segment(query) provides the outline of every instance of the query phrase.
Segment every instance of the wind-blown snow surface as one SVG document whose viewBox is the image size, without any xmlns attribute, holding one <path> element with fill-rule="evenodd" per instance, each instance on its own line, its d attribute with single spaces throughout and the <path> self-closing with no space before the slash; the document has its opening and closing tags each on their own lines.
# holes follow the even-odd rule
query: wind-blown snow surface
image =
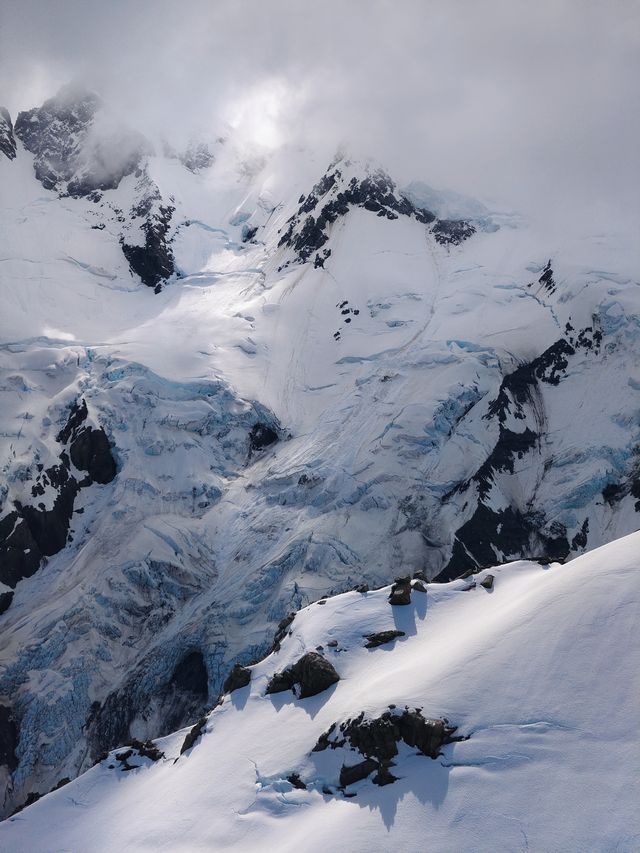
<svg viewBox="0 0 640 853">
<path fill-rule="evenodd" d="M 363 594 L 350 592 L 310 606 L 298 613 L 280 650 L 253 667 L 251 684 L 231 694 L 209 715 L 203 737 L 176 761 L 186 730 L 158 742 L 167 757 L 155 763 L 131 759 L 140 768 L 124 773 L 113 754 L 75 781 L 0 826 L 0 845 L 15 851 L 199 850 L 508 851 L 636 851 L 640 845 L 638 805 L 640 650 L 636 633 L 640 611 L 640 534 L 634 534 L 562 565 L 518 562 L 490 570 L 495 577 L 491 591 L 463 579 L 413 592 L 410 606 L 390 606 L 387 588 Z M 379 788 L 369 779 L 349 786 L 350 799 L 337 789 L 339 766 L 359 759 L 347 750 L 310 751 L 329 726 L 360 714 L 376 717 L 391 705 L 423 708 L 424 717 L 446 716 L 469 739 L 446 746 L 435 761 L 402 748 L 392 771 L 399 781 Z M 342 679 L 327 691 L 302 701 L 287 693 L 264 696 L 269 676 L 321 644 Z M 379 648 L 365 649 L 363 635 L 386 629 L 402 629 L 406 636 Z M 296 771 L 308 789 L 296 789 L 286 778 Z"/>
<path fill-rule="evenodd" d="M 341 160 L 328 168 L 300 150 L 251 159 L 223 144 L 210 168 L 192 173 L 176 158 L 145 156 L 140 176 L 131 173 L 97 199 L 60 197 L 35 181 L 32 157 L 18 140 L 15 160 L 0 155 L 2 312 L 1 379 L 2 514 L 33 500 L 36 473 L 60 460 L 59 434 L 74 402 L 85 399 L 92 422 L 106 430 L 119 469 L 113 482 L 83 489 L 76 499 L 68 543 L 32 576 L 0 591 L 11 604 L 0 618 L 0 702 L 16 719 L 18 743 L 4 810 L 86 768 L 100 751 L 126 739 L 164 734 L 214 700 L 231 662 L 264 652 L 275 623 L 290 610 L 363 580 L 383 584 L 400 571 L 422 569 L 431 577 L 523 556 L 569 557 L 636 529 L 640 499 L 638 414 L 640 407 L 638 258 L 614 235 L 549 234 L 463 199 L 413 184 L 404 195 L 392 184 L 393 205 L 380 212 L 370 197 L 327 220 L 320 211 L 355 182 L 358 190 L 379 173 L 362 163 Z M 121 244 L 142 246 L 138 209 L 149 187 L 153 205 L 173 208 L 164 226 L 175 272 L 158 295 L 131 273 Z M 473 226 L 459 245 L 418 211 L 429 202 L 438 216 L 468 215 Z M 187 699 L 175 696 L 184 663 L 196 652 L 201 659 Z M 306 214 L 314 216 L 317 251 L 301 264 Z M 250 433 L 258 426 L 270 428 L 280 440 L 256 451 Z M 38 499 L 49 509 L 50 491 Z"/>
</svg>

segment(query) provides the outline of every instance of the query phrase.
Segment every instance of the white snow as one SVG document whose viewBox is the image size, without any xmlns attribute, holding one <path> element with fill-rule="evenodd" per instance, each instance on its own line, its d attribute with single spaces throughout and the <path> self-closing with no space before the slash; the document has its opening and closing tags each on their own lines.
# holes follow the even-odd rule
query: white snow
<svg viewBox="0 0 640 853">
<path fill-rule="evenodd" d="M 455 532 L 473 511 L 474 502 L 457 494 L 446 504 L 442 496 L 474 474 L 497 439 L 484 417 L 504 375 L 561 338 L 569 319 L 575 329 L 597 324 L 605 335 L 599 357 L 577 352 L 565 382 L 543 388 L 544 438 L 539 448 L 517 460 L 515 474 L 501 473 L 492 493 L 493 506 L 543 507 L 551 522 L 564 523 L 569 540 L 589 517 L 588 549 L 638 528 L 632 496 L 612 508 L 602 499 L 602 487 L 627 475 L 638 442 L 640 303 L 638 250 L 607 234 L 570 236 L 503 219 L 499 231 L 484 228 L 459 247 L 438 246 L 426 227 L 405 216 L 391 222 L 359 208 L 332 224 L 326 268 L 291 264 L 291 252 L 278 247 L 279 232 L 326 167 L 304 152 L 285 150 L 268 160 L 247 162 L 230 145 L 221 149 L 212 168 L 193 175 L 176 160 L 150 157 L 147 171 L 165 197 L 175 199 L 174 250 L 180 276 L 156 296 L 131 275 L 119 244 L 116 209 L 129 210 L 136 181 L 131 177 L 103 196 L 103 207 L 81 199 L 59 199 L 34 181 L 30 156 L 20 147 L 15 162 L 0 158 L 0 277 L 0 459 L 3 514 L 15 500 L 29 500 L 32 466 L 55 462 L 60 449 L 55 439 L 74 399 L 86 398 L 92 422 L 103 425 L 114 445 L 120 473 L 112 484 L 82 491 L 72 523 L 74 541 L 16 589 L 12 607 L 1 617 L 0 694 L 20 706 L 24 739 L 12 795 L 20 803 L 31 789 L 43 790 L 89 766 L 83 729 L 92 701 L 104 701 L 148 655 L 172 663 L 186 643 L 203 648 L 213 696 L 232 660 L 260 651 L 281 615 L 334 589 L 344 589 L 363 579 L 383 584 L 402 569 L 438 571 L 447 561 Z M 270 409 L 283 427 L 283 440 L 248 462 L 248 416 Z M 337 801 L 329 805 L 338 835 L 344 814 L 358 814 L 364 833 L 380 812 Z M 551 256 L 559 291 L 551 297 L 531 286 Z M 432 710 L 476 726 L 462 700 Z M 482 213 L 467 200 L 442 195 L 451 210 Z M 150 609 L 150 618 L 132 622 L 124 610 L 130 604 Z M 181 592 L 157 579 L 151 564 L 165 566 Z M 266 777 L 288 769 L 264 758 L 258 762 Z M 492 770 L 470 768 L 469 791 Z M 155 716 L 135 720 L 140 731 L 152 735 Z M 260 226 L 254 242 L 242 243 L 244 227 Z M 240 823 L 267 831 L 252 811 Z M 152 691 L 167 671 L 146 672 Z M 453 752 L 477 749 L 480 734 Z M 240 835 L 221 826 L 220 843 Z M 400 815 L 413 795 L 408 793 L 396 806 Z M 463 799 L 447 798 L 452 808 L 464 810 Z M 254 776 L 241 783 L 254 796 Z M 358 314 L 342 315 L 343 301 Z"/>
<path fill-rule="evenodd" d="M 463 580 L 413 591 L 409 607 L 390 607 L 387 588 L 363 594 L 352 591 L 300 611 L 281 649 L 253 667 L 251 685 L 230 695 L 211 713 L 202 739 L 175 763 L 186 730 L 159 742 L 167 759 L 127 773 L 109 767 L 113 754 L 75 781 L 0 825 L 0 847 L 16 851 L 206 850 L 501 851 L 635 851 L 640 845 L 638 802 L 640 651 L 636 632 L 640 611 L 639 534 L 634 534 L 578 558 L 565 566 L 518 562 L 496 568 L 492 592 Z M 380 789 L 367 780 L 350 787 L 358 795 L 348 800 L 335 790 L 343 751 L 310 753 L 319 735 L 331 725 L 363 712 L 375 717 L 391 704 L 422 708 L 425 716 L 446 716 L 470 739 L 447 746 L 435 761 L 402 749 L 393 770 L 400 780 Z M 298 700 L 291 693 L 263 695 L 269 675 L 321 644 L 342 677 L 336 686 L 310 699 Z M 405 631 L 406 637 L 371 651 L 363 648 L 363 634 L 395 627 Z M 310 787 L 297 791 L 285 779 L 295 770 Z M 327 784 L 335 794 L 321 793 Z"/>
</svg>

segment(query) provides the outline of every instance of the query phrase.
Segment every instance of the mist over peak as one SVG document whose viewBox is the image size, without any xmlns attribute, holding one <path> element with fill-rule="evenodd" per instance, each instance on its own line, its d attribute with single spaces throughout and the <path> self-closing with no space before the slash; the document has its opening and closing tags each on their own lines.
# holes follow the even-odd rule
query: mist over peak
<svg viewBox="0 0 640 853">
<path fill-rule="evenodd" d="M 0 37 L 0 62 L 11 114 L 37 105 L 72 78 L 99 92 L 124 121 L 152 141 L 162 138 L 183 151 L 192 137 L 215 139 L 231 126 L 236 138 L 271 149 L 296 140 L 311 148 L 332 151 L 343 142 L 380 160 L 404 182 L 416 179 L 540 215 L 580 221 L 592 229 L 605 219 L 623 225 L 639 213 L 635 187 L 640 179 L 636 153 L 640 133 L 638 11 L 632 2 L 617 3 L 614 10 L 570 0 L 532 4 L 464 3 L 406 2 L 400 8 L 382 0 L 344 4 L 331 0 L 320 8 L 279 0 L 271 3 L 139 2 L 52 2 L 45 17 L 38 2 L 6 0 Z"/>
</svg>

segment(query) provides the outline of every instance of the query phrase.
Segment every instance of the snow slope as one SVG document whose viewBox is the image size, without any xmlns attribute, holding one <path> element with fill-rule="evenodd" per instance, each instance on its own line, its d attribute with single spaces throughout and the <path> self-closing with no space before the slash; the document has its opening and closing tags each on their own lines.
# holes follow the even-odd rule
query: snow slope
<svg viewBox="0 0 640 853">
<path fill-rule="evenodd" d="M 264 653 L 275 625 L 288 611 L 359 582 L 384 583 L 401 571 L 422 570 L 431 578 L 521 557 L 569 558 L 637 529 L 640 504 L 640 298 L 638 249 L 614 234 L 557 233 L 415 182 L 404 192 L 372 165 L 344 158 L 328 165 L 306 152 L 287 149 L 260 157 L 225 143 L 207 168 L 192 172 L 177 157 L 145 154 L 138 169 L 95 197 L 61 195 L 36 181 L 33 157 L 18 139 L 15 159 L 0 154 L 0 268 L 3 302 L 0 318 L 0 525 L 19 505 L 50 510 L 56 491 L 32 492 L 43 469 L 62 464 L 59 436 L 78 400 L 85 400 L 91 423 L 108 436 L 118 471 L 112 482 L 90 484 L 76 496 L 65 547 L 47 556 L 37 572 L 0 586 L 0 703 L 17 727 L 6 756 L 5 812 L 84 769 L 103 751 L 129 738 L 167 734 L 212 704 L 232 663 Z M 153 291 L 130 266 L 122 243 L 171 263 L 173 272 Z M 469 216 L 464 240 L 447 240 L 453 226 L 425 215 L 428 203 L 436 216 Z M 252 437 L 256 428 L 272 430 L 274 440 L 257 448 Z M 148 246 L 148 222 L 163 235 Z"/>
<path fill-rule="evenodd" d="M 280 650 L 251 668 L 251 684 L 230 694 L 209 715 L 203 736 L 176 761 L 187 729 L 158 742 L 166 757 L 157 762 L 130 759 L 139 768 L 124 773 L 113 753 L 81 777 L 0 825 L 0 846 L 14 851 L 201 850 L 288 850 L 579 851 L 634 851 L 640 846 L 638 803 L 640 652 L 636 628 L 640 614 L 640 534 L 636 533 L 579 557 L 567 565 L 518 562 L 492 569 L 493 589 L 479 585 L 489 573 L 413 591 L 409 606 L 390 606 L 387 588 L 365 593 L 351 592 L 309 606 L 298 613 Z M 446 716 L 468 739 L 445 746 L 435 761 L 402 747 L 392 770 L 398 781 L 380 788 L 369 779 L 338 789 L 340 763 L 354 764 L 359 756 L 345 748 L 312 753 L 316 739 L 332 725 L 360 714 L 375 718 L 391 705 L 422 708 L 425 717 Z M 311 698 L 298 699 L 290 692 L 264 696 L 269 676 L 320 645 L 342 679 L 335 686 Z M 387 629 L 403 630 L 406 636 L 373 649 L 365 649 L 363 635 Z M 295 788 L 286 778 L 296 771 L 308 788 Z"/>
</svg>

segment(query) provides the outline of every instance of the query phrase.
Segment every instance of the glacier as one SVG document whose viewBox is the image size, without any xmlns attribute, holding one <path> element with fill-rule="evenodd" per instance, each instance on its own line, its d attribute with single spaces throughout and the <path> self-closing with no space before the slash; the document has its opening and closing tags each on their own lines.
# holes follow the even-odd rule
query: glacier
<svg viewBox="0 0 640 853">
<path fill-rule="evenodd" d="M 17 506 L 50 510 L 58 494 L 53 484 L 34 496 L 40 472 L 64 464 L 59 436 L 75 406 L 86 406 L 89 427 L 106 437 L 116 472 L 109 482 L 92 481 L 77 492 L 62 544 L 19 580 L 0 573 L 0 719 L 8 732 L 3 813 L 88 769 L 102 753 L 128 740 L 165 737 L 212 707 L 234 662 L 249 664 L 268 650 L 275 625 L 291 611 L 361 584 L 381 586 L 397 575 L 416 572 L 444 581 L 506 561 L 547 557 L 566 562 L 637 529 L 640 509 L 640 290 L 638 249 L 618 236 L 558 231 L 416 181 L 403 188 L 380 166 L 345 154 L 327 165 L 308 150 L 285 149 L 258 156 L 230 138 L 195 141 L 185 154 L 155 146 L 131 129 L 118 128 L 127 156 L 104 178 L 99 142 L 114 132 L 91 95 L 67 91 L 37 112 L 41 123 L 56 119 L 54 136 L 26 118 L 0 116 L 0 272 L 4 305 L 0 314 L 0 531 Z M 80 482 L 84 474 L 70 460 L 68 471 Z"/>
</svg>

